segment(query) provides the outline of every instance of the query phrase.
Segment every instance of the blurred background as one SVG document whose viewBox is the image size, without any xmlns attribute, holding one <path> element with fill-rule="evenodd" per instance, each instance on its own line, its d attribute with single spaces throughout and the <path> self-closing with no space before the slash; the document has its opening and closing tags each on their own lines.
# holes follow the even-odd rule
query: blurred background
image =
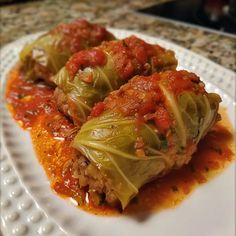
<svg viewBox="0 0 236 236">
<path fill-rule="evenodd" d="M 158 16 L 168 19 L 175 20 L 196 25 L 205 27 L 230 33 L 236 33 L 236 1 L 234 0 L 181 0 L 172 0 L 168 1 L 163 1 L 163 3 L 147 8 L 139 10 L 141 12 Z"/>
<path fill-rule="evenodd" d="M 94 23 L 98 23 L 105 26 L 123 29 L 132 30 L 171 41 L 204 56 L 217 63 L 229 69 L 236 71 L 236 63 L 235 59 L 236 51 L 236 0 L 131 0 L 47 0 L 0 0 L 0 44 L 2 46 L 23 36 L 41 31 L 46 31 L 54 27 L 61 22 L 68 22 L 78 18 L 84 18 Z"/>
<path fill-rule="evenodd" d="M 205 27 L 212 29 L 217 30 L 224 32 L 236 34 L 236 0 L 173 0 L 157 0 L 155 4 L 150 7 L 137 9 L 138 12 L 146 14 L 149 14 L 167 19 L 179 21 Z M 41 0 L 0 0 L 0 4 L 1 6 L 13 4 L 19 4 L 27 2 L 39 1 Z M 40 1 L 43 2 L 43 0 Z"/>
</svg>

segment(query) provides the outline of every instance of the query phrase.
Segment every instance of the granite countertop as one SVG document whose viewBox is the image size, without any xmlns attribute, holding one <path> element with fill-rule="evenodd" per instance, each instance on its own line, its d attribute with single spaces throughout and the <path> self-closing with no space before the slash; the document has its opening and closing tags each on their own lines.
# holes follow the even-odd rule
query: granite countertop
<svg viewBox="0 0 236 236">
<path fill-rule="evenodd" d="M 173 42 L 204 56 L 221 65 L 232 70 L 236 71 L 235 55 L 236 49 L 235 37 L 218 33 L 212 32 L 197 28 L 177 23 L 172 23 L 161 20 L 158 18 L 136 13 L 135 10 L 153 5 L 164 0 L 142 0 L 132 1 L 126 0 L 114 1 L 96 0 L 98 1 L 83 0 L 79 1 L 75 0 L 69 0 L 65 1 L 61 0 L 40 0 L 23 3 L 3 6 L 1 8 L 1 19 L 0 24 L 1 32 L 0 41 L 2 46 L 16 39 L 28 34 L 49 29 L 61 22 L 66 22 L 76 18 L 85 18 L 94 22 L 107 26 L 125 29 L 130 29 L 150 35 L 159 37 Z"/>
</svg>

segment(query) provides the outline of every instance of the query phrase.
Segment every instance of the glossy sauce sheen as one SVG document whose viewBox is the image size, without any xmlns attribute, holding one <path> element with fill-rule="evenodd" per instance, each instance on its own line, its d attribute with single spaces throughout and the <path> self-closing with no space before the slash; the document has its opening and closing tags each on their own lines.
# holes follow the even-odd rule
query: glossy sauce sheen
<svg viewBox="0 0 236 236">
<path fill-rule="evenodd" d="M 66 67 L 69 73 L 71 78 L 73 78 L 76 74 L 78 70 L 82 68 L 89 67 L 101 66 L 105 64 L 107 59 L 105 54 L 102 50 L 96 49 L 89 49 L 87 50 L 83 50 L 75 54 L 70 58 L 66 64 Z"/>
<path fill-rule="evenodd" d="M 51 182 L 52 189 L 62 196 L 70 199 L 81 208 L 94 214 L 105 215 L 117 215 L 121 214 L 118 210 L 105 205 L 98 206 L 94 206 L 85 189 L 79 189 L 77 179 L 73 178 L 69 170 L 67 172 L 63 172 L 65 166 L 72 156 L 76 154 L 76 150 L 70 147 L 70 143 L 77 129 L 58 111 L 52 98 L 53 94 L 53 89 L 41 84 L 36 84 L 29 82 L 23 80 L 17 68 L 10 73 L 7 87 L 6 96 L 10 111 L 21 127 L 26 128 L 30 130 L 35 150 L 39 161 L 43 166 Z M 175 207 L 180 203 L 198 186 L 208 181 L 227 167 L 234 158 L 233 150 L 233 136 L 231 132 L 232 129 L 229 123 L 225 110 L 221 109 L 222 121 L 217 124 L 198 145 L 198 149 L 189 164 L 178 170 L 171 171 L 168 175 L 158 179 L 142 187 L 137 197 L 134 198 L 126 209 L 122 214 L 133 214 L 141 213 L 146 211 L 150 212 Z"/>
</svg>

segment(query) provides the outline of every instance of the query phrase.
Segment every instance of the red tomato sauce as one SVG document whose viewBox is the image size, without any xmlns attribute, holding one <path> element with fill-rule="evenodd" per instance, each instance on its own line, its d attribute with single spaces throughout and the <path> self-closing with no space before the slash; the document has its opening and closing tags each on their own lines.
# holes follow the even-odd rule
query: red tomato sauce
<svg viewBox="0 0 236 236">
<path fill-rule="evenodd" d="M 114 91 L 104 100 L 103 104 L 99 103 L 95 105 L 90 116 L 97 116 L 105 110 L 111 110 L 116 111 L 124 116 L 128 116 L 135 117 L 140 124 L 148 121 L 153 120 L 159 132 L 165 134 L 173 123 L 175 122 L 171 116 L 170 112 L 168 110 L 167 101 L 167 97 L 161 88 L 161 85 L 166 88 L 175 96 L 184 91 L 191 91 L 196 94 L 201 93 L 205 94 L 204 84 L 200 81 L 199 77 L 192 73 L 183 70 L 181 71 L 167 71 L 153 74 L 149 76 L 136 76 L 118 90 Z M 103 106 L 103 110 L 99 108 Z"/>
<path fill-rule="evenodd" d="M 85 188 L 80 190 L 77 180 L 72 175 L 70 171 L 64 172 L 64 167 L 74 154 L 76 156 L 76 150 L 70 147 L 70 143 L 77 130 L 57 109 L 52 98 L 54 89 L 37 84 L 24 81 L 18 70 L 14 69 L 10 74 L 7 86 L 6 97 L 11 112 L 15 120 L 24 128 L 30 129 L 32 140 L 36 154 L 40 163 L 44 168 L 49 179 L 53 190 L 63 197 L 71 200 L 79 207 L 93 214 L 106 215 L 119 215 L 123 214 L 132 215 L 139 213 L 157 211 L 176 207 L 198 186 L 207 182 L 215 176 L 219 174 L 231 163 L 234 158 L 233 147 L 233 137 L 230 124 L 225 111 L 221 110 L 222 119 L 206 136 L 199 144 L 197 150 L 189 164 L 184 166 L 180 169 L 171 171 L 169 174 L 154 181 L 142 187 L 138 195 L 131 202 L 124 212 L 122 213 L 115 209 L 106 205 L 96 206 L 90 200 Z M 30 99 L 24 98 L 31 95 Z M 29 113 L 30 115 L 24 116 Z"/>
<path fill-rule="evenodd" d="M 70 58 L 66 64 L 66 67 L 69 73 L 71 78 L 73 79 L 79 69 L 82 69 L 86 67 L 90 67 L 100 66 L 105 64 L 107 60 L 105 53 L 101 50 L 97 49 L 87 49 L 89 50 L 84 50 L 79 52 L 75 54 Z"/>
<path fill-rule="evenodd" d="M 182 70 L 183 71 L 176 71 L 178 72 L 172 71 L 171 71 L 167 73 L 161 74 L 164 79 L 164 82 L 166 82 L 168 89 L 174 93 L 175 94 L 177 94 L 183 91 L 193 91 L 194 87 L 194 84 L 191 82 L 194 81 L 196 82 L 200 79 L 194 73 L 190 73 L 186 71 Z"/>
<path fill-rule="evenodd" d="M 103 27 L 95 24 L 91 24 L 85 20 L 83 20 L 78 19 L 74 21 L 69 23 L 63 23 L 58 25 L 57 27 L 50 31 L 50 35 L 51 34 L 59 35 L 63 40 L 59 41 L 59 46 L 62 50 L 66 48 L 68 48 L 71 54 L 73 54 L 83 49 L 90 47 L 99 45 L 102 41 L 106 40 L 110 40 L 114 38 L 114 36 L 110 33 Z"/>
<path fill-rule="evenodd" d="M 10 73 L 10 77 L 7 85 L 6 96 L 6 102 L 7 100 L 9 110 L 12 111 L 12 114 L 15 120 L 17 120 L 20 125 L 24 128 L 30 128 L 39 115 L 46 113 L 50 113 L 56 109 L 56 106 L 52 99 L 54 89 L 43 84 L 37 84 L 23 80 L 22 76 L 17 67 L 17 68 Z"/>
<path fill-rule="evenodd" d="M 131 36 L 123 40 L 108 42 L 103 42 L 100 48 L 108 52 L 112 55 L 112 57 L 119 79 L 126 81 L 131 78 L 136 74 L 145 74 L 145 72 L 150 73 L 151 62 L 152 60 L 153 66 L 161 65 L 167 60 L 171 59 L 174 55 L 168 55 L 164 49 L 157 45 L 153 45 L 149 44 L 142 40 L 134 36 Z M 160 61 L 160 58 L 166 54 L 166 59 L 162 58 Z"/>
<path fill-rule="evenodd" d="M 91 112 L 90 115 L 92 117 L 97 117 L 104 111 L 105 107 L 105 106 L 103 102 L 100 102 L 96 103 L 94 107 L 93 107 Z"/>
</svg>

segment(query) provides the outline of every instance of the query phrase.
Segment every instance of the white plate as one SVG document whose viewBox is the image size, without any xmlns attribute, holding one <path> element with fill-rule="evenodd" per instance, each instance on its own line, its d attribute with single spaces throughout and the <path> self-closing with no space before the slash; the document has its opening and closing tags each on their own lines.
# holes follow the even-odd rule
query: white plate
<svg viewBox="0 0 236 236">
<path fill-rule="evenodd" d="M 1 185 L 1 209 L 2 229 L 5 235 L 29 235 L 44 234 L 57 235 L 100 236 L 109 235 L 114 236 L 125 235 L 171 236 L 175 235 L 188 236 L 235 236 L 234 225 L 235 193 L 234 189 L 235 179 L 234 163 L 221 174 L 206 184 L 199 187 L 184 201 L 176 209 L 166 210 L 159 213 L 155 213 L 142 220 L 126 216 L 116 217 L 110 217 L 96 216 L 83 211 L 75 207 L 67 201 L 54 194 L 50 188 L 49 182 L 33 151 L 29 133 L 21 129 L 11 117 L 6 108 L 4 102 L 1 103 L 2 126 Z M 219 93 L 223 99 L 223 105 L 227 107 L 231 122 L 234 123 L 235 97 L 234 98 L 235 84 L 234 73 L 202 57 L 176 45 L 160 39 L 129 31 L 110 29 L 119 39 L 134 34 L 151 43 L 157 43 L 176 52 L 179 63 L 178 69 L 186 69 L 194 72 L 201 76 L 207 87 L 207 90 Z M 2 96 L 4 93 L 6 74 L 17 61 L 19 51 L 25 43 L 32 40 L 40 34 L 33 34 L 20 39 L 8 45 L 1 50 L 1 67 Z"/>
</svg>

